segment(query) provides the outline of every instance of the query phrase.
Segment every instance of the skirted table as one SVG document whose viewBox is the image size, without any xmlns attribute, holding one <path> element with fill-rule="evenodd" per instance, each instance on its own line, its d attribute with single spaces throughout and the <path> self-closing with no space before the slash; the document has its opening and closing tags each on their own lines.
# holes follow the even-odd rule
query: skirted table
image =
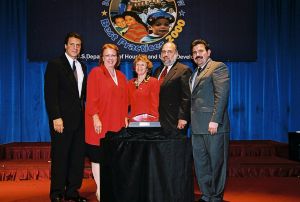
<svg viewBox="0 0 300 202">
<path fill-rule="evenodd" d="M 118 133 L 111 132 L 107 133 L 106 137 L 100 141 L 102 150 L 101 163 L 101 201 L 104 202 L 194 202 L 192 162 L 192 151 L 190 139 L 182 136 L 169 136 L 160 132 L 160 128 L 152 128 L 146 127 L 144 128 L 130 128 L 122 130 Z"/>
</svg>

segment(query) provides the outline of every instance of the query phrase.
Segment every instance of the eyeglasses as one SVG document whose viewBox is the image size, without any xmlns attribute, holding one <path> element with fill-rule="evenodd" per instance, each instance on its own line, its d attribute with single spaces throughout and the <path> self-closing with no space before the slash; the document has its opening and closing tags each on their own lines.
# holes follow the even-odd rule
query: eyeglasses
<svg viewBox="0 0 300 202">
<path fill-rule="evenodd" d="M 105 58 L 113 58 L 117 57 L 117 55 L 104 55 Z"/>
<path fill-rule="evenodd" d="M 161 50 L 161 54 L 168 54 L 169 55 L 174 53 L 174 51 L 169 50 L 165 51 L 167 50 L 163 50 L 162 52 Z"/>
</svg>

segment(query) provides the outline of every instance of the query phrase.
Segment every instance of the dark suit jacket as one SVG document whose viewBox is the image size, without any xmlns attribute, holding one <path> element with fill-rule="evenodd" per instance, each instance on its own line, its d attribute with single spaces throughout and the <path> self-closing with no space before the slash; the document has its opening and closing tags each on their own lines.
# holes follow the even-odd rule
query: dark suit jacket
<svg viewBox="0 0 300 202">
<path fill-rule="evenodd" d="M 163 82 L 160 87 L 159 102 L 159 117 L 161 125 L 164 130 L 173 134 L 180 132 L 177 128 L 178 120 L 181 119 L 188 121 L 190 120 L 190 93 L 189 86 L 188 82 L 191 75 L 191 69 L 187 66 L 181 63 L 176 62 L 170 70 L 166 76 Z M 158 78 L 159 75 L 163 68 L 163 66 L 157 68 L 154 74 L 154 77 Z"/>
<path fill-rule="evenodd" d="M 77 84 L 71 67 L 65 55 L 60 57 L 49 62 L 46 69 L 45 76 L 45 81 L 44 92 L 46 108 L 48 113 L 50 128 L 53 131 L 53 120 L 59 118 L 63 119 L 64 126 L 64 130 L 73 130 L 77 129 L 84 120 L 84 103 L 86 95 L 86 88 L 87 76 L 86 67 L 82 62 L 81 64 L 84 76 L 82 87 L 81 98 L 79 96 Z"/>
<path fill-rule="evenodd" d="M 230 86 L 230 80 L 227 66 L 223 63 L 210 60 L 207 64 L 205 68 L 196 78 L 194 84 L 193 90 L 191 84 L 194 73 L 190 79 L 190 89 L 192 93 L 191 98 L 191 130 L 193 134 L 208 134 L 208 126 L 209 122 L 215 122 L 219 124 L 218 128 L 218 132 L 229 132 L 230 128 L 228 113 L 227 111 Z"/>
</svg>

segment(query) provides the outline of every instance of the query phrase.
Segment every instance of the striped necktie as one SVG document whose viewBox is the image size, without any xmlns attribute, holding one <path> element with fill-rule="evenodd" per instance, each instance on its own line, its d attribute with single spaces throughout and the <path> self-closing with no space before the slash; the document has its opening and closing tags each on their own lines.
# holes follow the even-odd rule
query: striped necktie
<svg viewBox="0 0 300 202">
<path fill-rule="evenodd" d="M 162 80 L 162 82 L 167 74 L 167 71 L 168 67 L 164 67 L 164 69 L 160 75 L 159 81 L 160 80 Z"/>
</svg>

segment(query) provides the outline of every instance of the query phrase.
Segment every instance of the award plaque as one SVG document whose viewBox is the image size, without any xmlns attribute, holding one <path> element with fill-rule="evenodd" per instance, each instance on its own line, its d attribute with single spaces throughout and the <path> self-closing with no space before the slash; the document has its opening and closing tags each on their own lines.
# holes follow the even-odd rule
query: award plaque
<svg viewBox="0 0 300 202">
<path fill-rule="evenodd" d="M 134 117 L 131 118 L 133 119 L 130 119 L 129 127 L 135 128 L 144 127 L 161 127 L 160 122 L 159 123 L 158 118 L 152 115 L 148 114 L 141 114 Z"/>
</svg>

